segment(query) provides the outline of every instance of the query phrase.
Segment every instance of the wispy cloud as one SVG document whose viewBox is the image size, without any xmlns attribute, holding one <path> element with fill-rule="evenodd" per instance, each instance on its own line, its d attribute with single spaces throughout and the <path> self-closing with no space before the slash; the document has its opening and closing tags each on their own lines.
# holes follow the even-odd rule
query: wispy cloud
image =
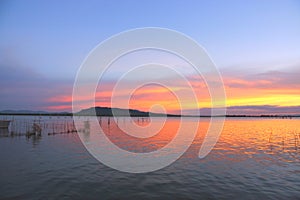
<svg viewBox="0 0 300 200">
<path fill-rule="evenodd" d="M 0 110 L 9 109 L 21 109 L 44 110 L 48 110 L 54 106 L 60 106 L 62 105 L 57 105 L 53 102 L 49 103 L 46 99 L 53 98 L 60 95 L 71 96 L 71 91 L 72 85 L 69 81 L 56 80 L 52 80 L 37 72 L 31 68 L 18 65 L 14 65 L 10 63 L 1 63 L 0 84 L 1 97 L 0 102 Z"/>
<path fill-rule="evenodd" d="M 251 72 L 228 70 L 222 71 L 223 78 L 227 96 L 228 114 L 276 114 L 299 113 L 300 99 L 300 67 L 294 66 L 294 67 L 257 73 Z M 25 67 L 11 62 L 1 62 L 0 87 L 1 93 L 0 106 L 0 110 L 7 109 L 31 109 L 36 110 L 71 111 L 73 80 L 56 80 L 48 78 L 44 75 L 29 67 Z M 173 77 L 166 81 L 171 90 L 158 85 L 152 84 L 137 89 L 132 95 L 130 102 L 130 107 L 143 110 L 147 110 L 154 104 L 158 103 L 165 107 L 168 112 L 173 113 L 178 113 L 180 108 L 179 100 L 171 92 L 175 91 L 184 95 L 186 91 L 190 89 L 183 80 Z M 198 105 L 192 104 L 189 99 L 185 99 L 186 107 L 191 113 L 200 108 L 202 113 L 210 113 L 209 108 L 211 104 L 209 92 L 204 80 L 197 75 L 189 74 L 187 78 L 198 99 Z M 98 87 L 95 96 L 96 105 L 103 106 L 111 106 L 112 92 L 117 80 L 103 80 Z M 130 90 L 124 89 L 116 93 L 117 105 L 119 101 L 120 108 L 124 103 L 125 98 L 128 94 Z M 80 99 L 83 107 L 89 107 L 90 97 L 84 96 Z M 127 80 L 124 86 L 135 86 L 136 80 Z"/>
</svg>

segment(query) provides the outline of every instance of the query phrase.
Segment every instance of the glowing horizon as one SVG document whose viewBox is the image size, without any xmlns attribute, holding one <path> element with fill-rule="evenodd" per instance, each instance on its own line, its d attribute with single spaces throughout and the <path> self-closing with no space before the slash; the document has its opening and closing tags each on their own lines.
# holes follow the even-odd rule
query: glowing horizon
<svg viewBox="0 0 300 200">
<path fill-rule="evenodd" d="M 226 103 L 226 107 L 261 106 L 295 107 L 299 106 L 300 98 L 299 90 L 296 88 L 287 88 L 287 85 L 283 85 L 281 88 L 275 87 L 277 88 L 271 87 L 277 83 L 263 80 L 253 83 L 248 81 L 239 79 L 231 79 L 227 77 L 224 80 L 227 97 Z M 152 105 L 159 104 L 163 106 L 168 114 L 179 114 L 180 108 L 178 101 L 172 92 L 161 86 L 155 86 L 147 85 L 138 89 L 132 96 L 129 106 L 129 108 L 148 112 Z M 209 93 L 204 82 L 194 80 L 190 82 L 198 99 L 198 107 L 190 107 L 191 110 L 207 108 L 211 108 L 211 103 Z M 100 90 L 97 91 L 95 98 L 96 106 L 108 107 L 112 107 L 110 102 L 114 83 L 112 82 L 100 84 Z M 62 105 L 47 107 L 45 108 L 54 111 L 71 110 L 72 100 L 72 96 L 61 95 L 49 98 L 47 101 L 51 103 L 64 104 L 70 104 L 63 106 Z M 180 86 L 180 84 L 171 89 L 174 91 L 184 92 L 185 88 Z M 120 100 L 122 102 L 122 96 L 128 92 L 122 90 L 123 94 L 119 94 Z M 93 106 L 83 103 L 82 109 Z M 250 110 L 242 111 L 241 109 L 241 114 L 248 114 Z M 88 100 L 83 97 L 82 101 L 84 102 Z M 233 86 L 233 84 L 241 84 L 237 86 Z M 285 114 L 288 112 L 281 112 Z"/>
<path fill-rule="evenodd" d="M 243 114 L 256 113 L 300 113 L 300 44 L 300 17 L 299 2 L 293 0 L 272 2 L 255 0 L 247 3 L 236 1 L 229 2 L 219 1 L 200 1 L 176 2 L 167 0 L 162 2 L 122 2 L 107 1 L 103 7 L 103 2 L 99 1 L 87 3 L 81 0 L 75 3 L 65 2 L 57 3 L 30 1 L 5 1 L 0 3 L 2 10 L 1 14 L 0 33 L 0 70 L 0 110 L 34 110 L 59 111 L 72 111 L 72 90 L 77 71 L 85 58 L 94 47 L 111 36 L 133 28 L 152 27 L 161 27 L 175 30 L 187 35 L 203 46 L 220 71 L 223 78 L 227 96 L 226 104 L 230 112 Z M 192 114 L 199 108 L 206 112 L 211 106 L 209 95 L 205 83 L 191 69 L 188 65 L 177 58 L 161 53 L 149 52 L 125 58 L 120 62 L 115 64 L 100 84 L 95 97 L 97 106 L 110 106 L 111 92 L 117 77 L 121 76 L 126 67 L 133 66 L 140 60 L 150 61 L 155 58 L 179 69 L 187 78 L 193 87 L 198 99 L 198 106 L 190 106 L 186 101 L 186 111 Z M 167 113 L 178 113 L 180 109 L 178 102 L 170 92 L 163 88 L 146 86 L 135 93 L 130 102 L 130 108 L 146 111 L 150 109 L 153 103 L 164 105 Z M 158 76 L 162 78 L 169 78 L 174 90 L 184 93 L 187 88 L 179 81 L 165 74 L 155 73 L 148 74 L 142 74 L 140 78 L 147 76 Z M 89 101 L 88 97 L 82 97 L 82 109 L 91 106 L 84 103 Z M 123 94 L 119 92 L 118 97 L 121 104 Z M 134 80 L 129 80 L 128 84 L 134 84 Z"/>
</svg>

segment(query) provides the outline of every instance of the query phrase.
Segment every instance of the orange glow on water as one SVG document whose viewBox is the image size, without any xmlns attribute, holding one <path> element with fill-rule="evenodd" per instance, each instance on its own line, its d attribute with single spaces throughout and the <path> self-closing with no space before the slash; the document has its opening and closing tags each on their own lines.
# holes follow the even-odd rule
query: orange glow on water
<svg viewBox="0 0 300 200">
<path fill-rule="evenodd" d="M 139 138 L 131 136 L 121 130 L 118 125 L 115 121 L 111 120 L 109 126 L 103 122 L 100 124 L 104 132 L 110 140 L 121 148 L 131 151 L 138 152 L 149 152 L 160 149 L 170 142 L 173 138 L 178 130 L 180 123 L 176 120 L 169 120 L 162 126 L 160 131 L 153 136 L 148 138 Z M 141 127 L 144 127 L 152 122 L 150 121 L 143 121 L 137 118 L 133 118 L 131 122 L 136 124 Z M 119 123 L 122 123 L 122 120 L 120 119 Z M 155 123 L 154 121 L 154 125 L 156 125 Z M 125 122 L 128 123 L 130 122 Z"/>
<path fill-rule="evenodd" d="M 239 162 L 251 158 L 256 159 L 260 162 L 268 162 L 268 155 L 277 155 L 278 159 L 282 159 L 286 162 L 294 162 L 297 157 L 297 153 L 300 147 L 300 130 L 299 125 L 300 121 L 297 119 L 270 119 L 244 118 L 242 119 L 228 118 L 225 122 L 224 126 L 217 143 L 208 157 L 215 159 L 221 159 L 233 162 Z M 197 158 L 199 150 L 207 133 L 210 122 L 208 118 L 189 118 L 182 122 L 180 118 L 167 118 L 166 122 L 154 136 L 147 138 L 140 138 L 134 137 L 123 131 L 118 126 L 123 123 L 129 126 L 130 123 L 135 123 L 139 126 L 144 126 L 152 123 L 155 126 L 159 126 L 159 121 L 162 118 L 155 118 L 153 122 L 148 119 L 142 122 L 141 118 L 133 118 L 130 120 L 127 118 L 118 118 L 117 122 L 110 120 L 110 124 L 107 123 L 108 118 L 102 117 L 100 125 L 107 136 L 113 143 L 123 149 L 134 152 L 151 152 L 162 148 L 173 140 L 183 122 L 189 127 L 194 127 L 195 123 L 200 125 L 196 129 L 196 134 L 191 147 L 186 154 L 187 157 L 193 157 Z M 178 151 L 177 146 L 174 146 L 170 151 Z M 188 128 L 183 131 L 187 135 L 191 129 Z M 91 136 L 93 139 L 93 133 L 97 135 L 98 131 L 93 130 Z M 138 133 L 137 128 L 130 131 Z M 265 159 L 257 155 L 259 154 L 264 155 Z M 97 128 L 93 126 L 91 128 Z"/>
</svg>

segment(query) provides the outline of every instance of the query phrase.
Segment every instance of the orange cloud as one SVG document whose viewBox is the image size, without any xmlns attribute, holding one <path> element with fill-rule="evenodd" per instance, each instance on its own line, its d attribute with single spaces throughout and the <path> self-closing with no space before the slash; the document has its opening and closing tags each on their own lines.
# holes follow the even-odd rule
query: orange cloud
<svg viewBox="0 0 300 200">
<path fill-rule="evenodd" d="M 43 108 L 49 110 L 53 111 L 57 111 L 58 112 L 66 110 L 71 110 L 72 108 L 72 106 L 70 105 L 58 105 L 54 106 L 47 106 Z"/>
<path fill-rule="evenodd" d="M 296 106 L 300 105 L 300 83 L 295 75 L 286 74 L 271 72 L 258 75 L 250 75 L 244 76 L 231 74 L 223 76 L 225 90 L 227 97 L 227 106 L 245 106 L 249 105 L 258 106 L 272 105 L 283 106 Z M 132 95 L 129 104 L 130 108 L 147 111 L 155 104 L 159 104 L 164 107 L 167 112 L 172 113 L 177 112 L 180 108 L 179 100 L 172 93 L 172 90 L 183 94 L 190 89 L 182 80 L 173 80 L 169 82 L 171 91 L 164 87 L 156 85 L 147 85 L 136 90 Z M 185 107 L 192 109 L 197 109 L 207 107 L 211 107 L 211 102 L 209 92 L 204 80 L 200 77 L 196 76 L 190 76 L 188 79 L 197 98 L 198 104 L 194 105 L 188 100 L 185 101 Z M 95 101 L 97 106 L 111 106 L 111 98 L 115 82 L 111 81 L 112 82 L 105 82 L 100 84 L 95 93 Z M 67 104 L 72 104 L 72 97 L 65 95 L 51 97 L 46 101 L 56 104 L 48 107 L 49 109 L 56 110 L 69 108 Z M 124 100 L 130 91 L 125 90 L 116 93 L 117 104 L 124 105 Z M 82 108 L 93 106 L 85 104 L 91 100 L 90 97 L 83 96 L 78 99 L 82 102 Z M 135 84 L 131 82 L 127 84 Z"/>
</svg>

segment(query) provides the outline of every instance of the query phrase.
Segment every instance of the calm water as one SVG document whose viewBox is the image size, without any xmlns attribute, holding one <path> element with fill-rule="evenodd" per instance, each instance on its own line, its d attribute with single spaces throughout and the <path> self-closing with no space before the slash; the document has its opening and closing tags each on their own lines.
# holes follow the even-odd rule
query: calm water
<svg viewBox="0 0 300 200">
<path fill-rule="evenodd" d="M 117 199 L 239 199 L 300 199 L 300 119 L 227 119 L 221 136 L 217 144 L 208 156 L 203 159 L 198 159 L 198 153 L 209 123 L 208 119 L 201 119 L 200 125 L 197 131 L 197 135 L 191 147 L 181 158 L 171 165 L 161 170 L 144 174 L 133 174 L 116 171 L 102 164 L 90 155 L 81 142 L 77 133 L 47 135 L 54 127 L 44 125 L 50 121 L 58 123 L 71 118 L 27 117 L 41 120 L 44 129 L 41 137 L 9 136 L 2 133 L 0 140 L 0 199 Z M 160 148 L 165 145 L 172 139 L 179 124 L 179 119 L 169 118 L 160 133 L 148 139 L 138 141 L 123 134 L 114 122 L 108 123 L 108 118 L 101 118 L 101 125 L 110 139 L 120 147 L 129 151 L 138 152 L 148 152 Z M 132 121 L 126 118 L 119 118 L 118 123 L 130 124 L 135 123 L 141 126 L 146 126 L 149 122 L 140 118 Z M 199 119 L 189 119 L 189 123 L 197 123 Z M 86 121 L 86 117 L 81 120 Z"/>
</svg>

